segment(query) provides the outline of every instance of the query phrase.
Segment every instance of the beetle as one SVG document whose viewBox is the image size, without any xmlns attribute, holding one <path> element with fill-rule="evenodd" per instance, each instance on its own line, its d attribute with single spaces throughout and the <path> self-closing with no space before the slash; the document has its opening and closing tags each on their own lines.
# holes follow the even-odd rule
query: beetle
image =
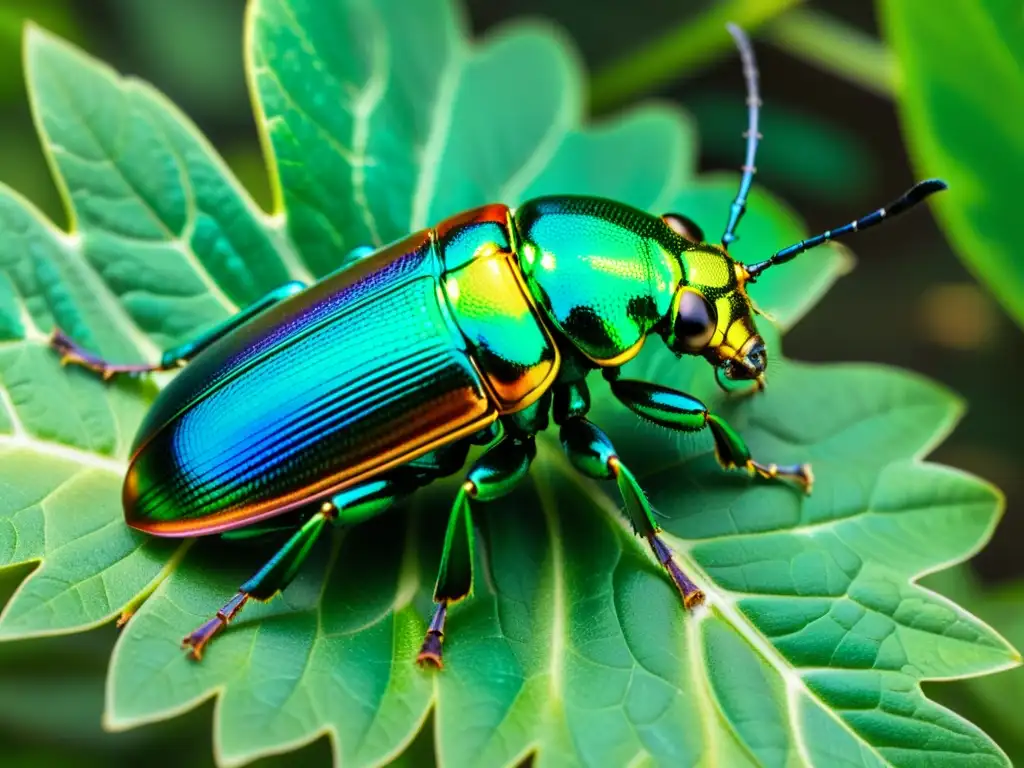
<svg viewBox="0 0 1024 768">
<path fill-rule="evenodd" d="M 535 438 L 553 419 L 570 462 L 587 477 L 615 482 L 633 528 L 647 543 L 689 609 L 703 602 L 704 594 L 680 567 L 662 538 L 651 504 L 606 434 L 588 419 L 588 376 L 600 369 L 614 396 L 642 418 L 674 430 L 709 430 L 722 467 L 793 482 L 811 492 L 810 466 L 756 462 L 739 434 L 695 397 L 658 384 L 622 378 L 619 371 L 654 334 L 677 355 L 703 356 L 722 378 L 764 386 L 768 360 L 747 291 L 765 271 L 823 243 L 878 224 L 947 186 L 936 179 L 920 182 L 894 202 L 852 222 L 794 244 L 755 264 L 742 264 L 729 255 L 754 176 L 760 102 L 754 53 L 745 34 L 730 24 L 743 63 L 748 109 L 745 164 L 720 243 L 707 242 L 698 225 L 682 214 L 655 215 L 609 199 L 559 194 L 525 201 L 515 209 L 494 203 L 465 212 L 383 247 L 358 249 L 348 264 L 311 285 L 289 283 L 188 343 L 167 351 L 156 364 L 118 365 L 97 357 L 56 328 L 51 343 L 64 361 L 110 377 L 181 369 L 155 400 L 139 428 L 122 492 L 127 525 L 157 537 L 245 536 L 286 528 L 291 538 L 211 619 L 182 640 L 193 658 L 200 659 L 207 644 L 253 599 L 267 600 L 288 586 L 327 524 L 352 525 L 382 512 L 420 487 L 461 470 L 473 445 L 488 446 L 467 472 L 450 510 L 434 595 L 435 607 L 416 661 L 441 668 L 447 609 L 472 591 L 473 505 L 506 496 L 527 474 L 536 452 Z"/>
</svg>

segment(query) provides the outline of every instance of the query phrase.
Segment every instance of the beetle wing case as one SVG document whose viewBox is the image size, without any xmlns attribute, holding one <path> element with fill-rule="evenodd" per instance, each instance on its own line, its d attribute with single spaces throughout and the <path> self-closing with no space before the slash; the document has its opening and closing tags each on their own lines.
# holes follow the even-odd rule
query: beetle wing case
<svg viewBox="0 0 1024 768">
<path fill-rule="evenodd" d="M 122 494 L 127 519 L 132 526 L 160 536 L 188 536 L 220 532 L 247 525 L 309 503 L 483 429 L 501 415 L 527 407 L 546 391 L 558 371 L 558 353 L 521 276 L 514 255 L 507 207 L 495 205 L 473 210 L 387 247 L 255 316 L 196 356 L 159 396 L 140 430 Z"/>
<path fill-rule="evenodd" d="M 429 233 L 420 233 L 381 251 L 267 310 L 202 352 L 162 392 L 142 428 L 124 487 L 124 504 L 129 524 L 156 535 L 185 536 L 224 531 L 274 516 L 478 430 L 497 418 L 497 411 L 471 358 L 465 341 L 439 296 L 440 265 Z"/>
</svg>

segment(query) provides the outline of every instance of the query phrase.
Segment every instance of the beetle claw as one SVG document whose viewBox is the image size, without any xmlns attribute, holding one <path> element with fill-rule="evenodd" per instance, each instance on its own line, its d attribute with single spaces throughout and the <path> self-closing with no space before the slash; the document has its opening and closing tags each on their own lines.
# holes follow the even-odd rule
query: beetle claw
<svg viewBox="0 0 1024 768">
<path fill-rule="evenodd" d="M 189 656 L 196 661 L 200 661 L 202 657 L 203 649 L 216 633 L 226 626 L 226 621 L 219 615 L 204 624 L 182 640 L 182 648 L 190 650 Z"/>
<path fill-rule="evenodd" d="M 99 375 L 104 382 L 110 382 L 117 374 L 136 375 L 155 370 L 163 370 L 163 365 L 154 366 L 146 364 L 113 364 L 87 351 L 70 338 L 61 329 L 57 328 L 50 335 L 49 346 L 58 353 L 61 366 L 77 365 Z"/>
<path fill-rule="evenodd" d="M 251 596 L 246 591 L 239 591 L 217 614 L 182 640 L 182 648 L 190 649 L 190 657 L 196 661 L 200 661 L 205 647 L 215 635 L 227 626 L 230 620 L 234 618 Z"/>
<path fill-rule="evenodd" d="M 705 594 L 686 574 L 678 565 L 670 549 L 655 532 L 647 536 L 648 542 L 657 559 L 667 571 L 680 594 L 685 608 L 691 610 L 703 604 L 705 600 Z"/>
<path fill-rule="evenodd" d="M 103 375 L 104 379 L 108 378 L 107 367 L 100 361 L 85 351 L 59 328 L 55 328 L 51 334 L 49 342 L 51 347 L 59 353 L 59 360 L 62 367 L 69 365 L 78 365 Z"/>
<path fill-rule="evenodd" d="M 811 495 L 814 479 L 810 464 L 792 465 L 763 464 L 752 460 L 747 462 L 747 468 L 752 474 L 756 474 L 765 479 L 786 479 L 798 485 L 806 495 Z"/>
<path fill-rule="evenodd" d="M 811 495 L 814 483 L 814 476 L 811 465 L 808 462 L 800 466 L 800 475 L 804 489 L 806 495 Z"/>
<path fill-rule="evenodd" d="M 424 640 L 421 650 L 418 655 L 416 661 L 422 668 L 431 665 L 438 669 L 443 669 L 442 652 L 442 636 L 440 632 L 433 631 L 429 631 Z"/>
</svg>

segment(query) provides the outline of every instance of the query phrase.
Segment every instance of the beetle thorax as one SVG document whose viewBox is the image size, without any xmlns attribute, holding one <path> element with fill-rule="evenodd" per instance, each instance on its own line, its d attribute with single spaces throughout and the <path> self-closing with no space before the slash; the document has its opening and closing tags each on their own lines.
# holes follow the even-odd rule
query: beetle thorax
<svg viewBox="0 0 1024 768">
<path fill-rule="evenodd" d="M 682 275 L 675 241 L 660 219 L 630 207 L 597 198 L 562 196 L 528 201 L 515 214 L 520 265 L 530 289 L 554 329 L 586 357 L 601 366 L 618 366 L 637 354 L 647 335 L 665 318 Z"/>
</svg>

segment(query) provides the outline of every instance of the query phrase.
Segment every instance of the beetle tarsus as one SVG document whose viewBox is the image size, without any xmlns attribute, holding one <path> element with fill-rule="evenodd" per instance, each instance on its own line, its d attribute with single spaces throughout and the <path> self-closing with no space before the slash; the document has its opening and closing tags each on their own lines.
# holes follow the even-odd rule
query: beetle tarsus
<svg viewBox="0 0 1024 768">
<path fill-rule="evenodd" d="M 189 656 L 196 661 L 201 661 L 204 647 L 216 633 L 226 626 L 226 622 L 218 615 L 184 638 L 182 642 L 182 648 L 189 649 Z"/>
<path fill-rule="evenodd" d="M 241 609 L 251 596 L 245 592 L 238 592 L 222 609 L 217 612 L 216 616 L 205 623 L 182 640 L 182 647 L 190 649 L 190 657 L 196 661 L 200 661 L 205 647 L 215 635 L 228 625 Z"/>
<path fill-rule="evenodd" d="M 154 366 L 147 364 L 134 364 L 120 365 L 112 364 L 95 355 L 91 354 L 75 342 L 60 329 L 56 327 L 50 336 L 50 345 L 59 355 L 61 366 L 75 365 L 85 368 L 99 375 L 104 381 L 108 381 L 118 374 L 137 374 L 149 372 L 160 369 L 160 366 Z"/>
<path fill-rule="evenodd" d="M 442 601 L 437 604 L 419 653 L 416 660 L 420 666 L 432 665 L 438 669 L 443 669 L 442 650 L 447 609 L 447 601 Z"/>
<path fill-rule="evenodd" d="M 62 366 L 69 364 L 88 365 L 87 354 L 60 329 L 56 327 L 51 334 L 49 344 L 59 355 L 60 362 Z"/>
<path fill-rule="evenodd" d="M 706 598 L 703 591 L 688 577 L 675 560 L 669 548 L 656 533 L 648 536 L 648 542 L 656 557 L 669 574 L 680 593 L 685 608 L 692 609 L 702 604 Z"/>
<path fill-rule="evenodd" d="M 431 665 L 437 669 L 443 669 L 442 650 L 443 635 L 440 632 L 428 631 L 416 660 L 421 667 L 425 667 Z"/>
<path fill-rule="evenodd" d="M 806 495 L 810 495 L 813 489 L 814 475 L 810 464 L 788 465 L 764 464 L 751 460 L 748 463 L 749 468 L 765 479 L 788 479 L 801 487 Z"/>
<path fill-rule="evenodd" d="M 691 609 L 703 604 L 705 597 L 703 591 L 691 580 L 677 563 L 671 550 L 659 536 L 660 529 L 654 517 L 656 513 L 633 474 L 617 455 L 614 447 L 607 435 L 598 427 L 582 416 L 574 416 L 564 421 L 560 433 L 560 438 L 568 457 L 575 467 L 585 475 L 601 480 L 614 479 L 618 487 L 627 515 L 635 532 L 646 539 L 657 560 L 667 572 L 679 592 L 685 607 Z"/>
</svg>

